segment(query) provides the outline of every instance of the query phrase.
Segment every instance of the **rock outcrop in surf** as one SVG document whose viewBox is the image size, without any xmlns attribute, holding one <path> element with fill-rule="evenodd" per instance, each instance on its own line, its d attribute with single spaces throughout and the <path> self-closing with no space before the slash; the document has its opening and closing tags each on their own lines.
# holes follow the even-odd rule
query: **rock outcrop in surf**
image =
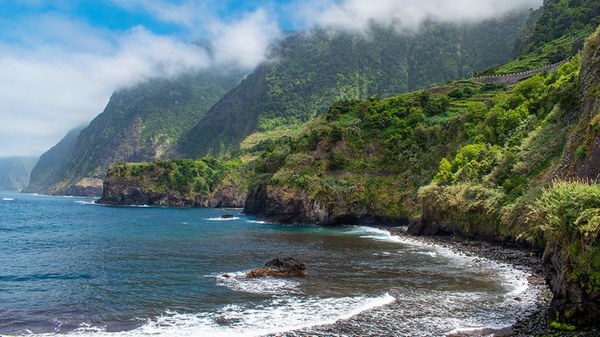
<svg viewBox="0 0 600 337">
<path fill-rule="evenodd" d="M 251 278 L 262 277 L 303 277 L 307 275 L 306 268 L 305 264 L 300 262 L 294 258 L 290 257 L 283 258 L 276 258 L 271 260 L 266 263 L 264 267 L 259 268 L 249 271 L 245 276 Z"/>
</svg>

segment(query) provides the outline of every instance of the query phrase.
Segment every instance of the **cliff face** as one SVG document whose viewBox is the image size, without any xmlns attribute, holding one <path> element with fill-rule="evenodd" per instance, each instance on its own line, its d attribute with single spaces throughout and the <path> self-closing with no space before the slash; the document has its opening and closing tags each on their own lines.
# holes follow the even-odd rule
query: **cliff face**
<svg viewBox="0 0 600 337">
<path fill-rule="evenodd" d="M 246 201 L 247 192 L 236 186 L 228 185 L 221 186 L 211 193 L 205 194 L 184 195 L 180 194 L 175 191 L 169 192 L 157 192 L 149 190 L 139 183 L 139 179 L 124 179 L 108 175 L 104 181 L 102 197 L 97 202 L 103 204 L 117 206 L 146 205 L 164 207 L 180 207 L 184 208 L 197 207 L 229 207 L 242 208 Z"/>
<path fill-rule="evenodd" d="M 307 223 L 323 225 L 350 225 L 354 224 L 367 225 L 405 225 L 409 222 L 407 217 L 390 217 L 378 215 L 366 204 L 361 202 L 352 202 L 343 195 L 337 195 L 329 200 L 317 200 L 308 196 L 305 191 L 295 188 L 276 186 L 261 186 L 250 191 L 244 207 L 244 213 L 257 215 L 279 223 Z"/>
<path fill-rule="evenodd" d="M 592 202 L 584 207 L 569 206 L 572 212 L 580 211 L 576 220 L 570 224 L 576 231 L 575 233 L 565 233 L 568 239 L 551 239 L 546 249 L 545 260 L 548 282 L 554 295 L 552 303 L 562 319 L 582 325 L 597 325 L 600 320 L 600 239 L 600 189 L 599 185 L 600 181 L 600 28 L 587 41 L 582 54 L 581 84 L 582 94 L 580 113 L 574 117 L 578 119 L 555 173 L 562 177 L 581 179 L 598 188 L 598 193 L 592 195 Z"/>
<path fill-rule="evenodd" d="M 576 100 L 577 103 L 581 102 L 576 114 L 570 117 L 575 121 L 574 130 L 570 135 L 561 160 L 555 171 L 555 177 L 571 179 L 576 178 L 592 181 L 596 183 L 600 182 L 600 37 L 597 31 L 587 42 L 582 52 L 582 63 L 580 81 L 581 93 L 582 97 L 580 101 Z"/>
<path fill-rule="evenodd" d="M 28 185 L 30 173 L 38 158 L 36 157 L 9 157 L 7 158 L 0 158 L 0 190 L 7 191 L 20 191 Z"/>
<path fill-rule="evenodd" d="M 137 164 L 117 164 L 109 170 L 105 179 L 102 197 L 97 203 L 111 205 L 145 205 L 171 207 L 243 207 L 246 200 L 247 190 L 239 175 L 241 167 L 238 162 L 224 162 L 212 159 L 203 159 L 199 160 L 173 160 L 155 163 Z"/>
<path fill-rule="evenodd" d="M 264 130 L 279 126 L 304 122 L 321 113 L 336 101 L 348 99 L 364 99 L 374 96 L 386 97 L 467 76 L 491 66 L 506 61 L 520 28 L 526 19 L 526 13 L 518 13 L 500 19 L 463 25 L 428 22 L 413 34 L 399 34 L 392 29 L 374 27 L 367 37 L 351 34 L 316 31 L 294 34 L 272 48 L 269 61 L 259 67 L 243 82 L 213 107 L 179 142 L 178 149 L 185 156 L 193 158 L 209 154 L 219 154 L 238 147 L 240 141 L 257 129 Z"/>
<path fill-rule="evenodd" d="M 62 173 L 67 170 L 69 161 L 71 157 L 79 136 L 84 127 L 80 127 L 70 131 L 62 140 L 40 157 L 36 164 L 32 169 L 28 186 L 22 191 L 29 193 L 53 194 L 50 187 L 56 185 L 61 181 Z"/>
<path fill-rule="evenodd" d="M 526 138 L 517 134 L 491 153 L 483 147 L 465 147 L 450 161 L 440 163 L 440 168 L 433 183 L 420 189 L 420 199 L 422 203 L 422 219 L 408 229 L 415 234 L 436 234 L 444 231 L 493 240 L 509 239 L 536 246 L 544 251 L 544 265 L 548 283 L 554 295 L 551 304 L 558 320 L 585 326 L 596 326 L 600 320 L 600 201 L 600 126 L 600 28 L 587 41 L 581 55 L 581 64 L 576 60 L 557 71 L 563 79 L 548 87 L 546 103 L 553 103 L 552 112 Z M 530 106 L 540 109 L 543 105 L 536 104 L 532 101 Z M 520 133 L 528 128 L 523 124 Z"/>
<path fill-rule="evenodd" d="M 170 79 L 153 79 L 131 88 L 120 90 L 114 93 L 104 111 L 99 115 L 86 127 L 76 133 L 71 133 L 54 148 L 43 155 L 38 165 L 33 171 L 31 184 L 26 191 L 52 194 L 89 195 L 100 195 L 102 191 L 102 181 L 108 168 L 116 162 L 140 162 L 178 157 L 174 147 L 178 139 L 185 133 L 229 90 L 238 84 L 241 74 L 235 72 L 221 73 L 206 71 Z"/>
</svg>

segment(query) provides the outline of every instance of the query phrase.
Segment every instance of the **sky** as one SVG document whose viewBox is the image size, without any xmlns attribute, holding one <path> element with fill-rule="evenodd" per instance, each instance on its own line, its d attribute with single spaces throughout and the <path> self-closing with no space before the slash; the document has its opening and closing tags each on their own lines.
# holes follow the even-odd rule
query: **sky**
<svg viewBox="0 0 600 337">
<path fill-rule="evenodd" d="M 317 27 L 334 31 L 346 31 L 365 35 L 373 24 L 394 27 L 400 32 L 415 30 L 423 20 L 430 17 L 447 22 L 476 21 L 498 16 L 516 9 L 538 8 L 543 0 L 248 0 L 244 1 L 216 0 L 0 0 L 0 157 L 40 155 L 58 142 L 69 130 L 88 123 L 103 110 L 113 91 L 155 77 L 171 77 L 186 72 L 210 68 L 239 68 L 249 72 L 259 63 L 265 61 L 267 48 L 283 37 L 285 32 L 306 30 Z M 211 46 L 210 53 L 193 43 L 200 42 Z"/>
</svg>

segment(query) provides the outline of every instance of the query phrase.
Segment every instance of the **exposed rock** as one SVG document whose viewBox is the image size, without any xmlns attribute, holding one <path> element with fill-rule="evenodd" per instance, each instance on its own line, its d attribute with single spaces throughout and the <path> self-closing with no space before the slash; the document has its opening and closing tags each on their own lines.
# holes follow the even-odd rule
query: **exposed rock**
<svg viewBox="0 0 600 337">
<path fill-rule="evenodd" d="M 551 309 L 553 309 L 560 320 L 571 322 L 579 326 L 596 326 L 600 321 L 600 290 L 596 289 L 589 291 L 585 289 L 577 282 L 570 279 L 568 271 L 573 269 L 566 265 L 565 261 L 561 256 L 561 249 L 556 246 L 549 248 L 544 257 L 544 268 L 547 282 L 554 295 L 551 304 Z"/>
<path fill-rule="evenodd" d="M 207 194 L 200 193 L 196 193 L 189 195 L 182 195 L 173 190 L 166 193 L 159 193 L 146 189 L 142 180 L 135 177 L 131 177 L 127 178 L 116 175 L 109 174 L 105 180 L 101 198 L 96 203 L 116 206 L 135 205 L 146 205 L 166 207 L 243 207 L 246 200 L 246 191 L 240 188 L 230 185 L 224 185 L 217 188 L 211 193 Z"/>
<path fill-rule="evenodd" d="M 210 207 L 232 207 L 239 208 L 244 206 L 246 199 L 247 192 L 239 187 L 231 185 L 223 185 L 215 190 L 212 195 L 209 199 L 209 203 Z"/>
<path fill-rule="evenodd" d="M 257 277 L 302 277 L 306 276 L 306 268 L 304 264 L 295 259 L 291 257 L 287 257 L 285 258 L 278 258 L 271 260 L 266 263 L 264 267 L 259 268 L 249 271 L 246 275 L 246 277 L 254 278 Z"/>
<path fill-rule="evenodd" d="M 358 202 L 348 202 L 344 195 L 338 195 L 328 196 L 327 200 L 310 197 L 305 191 L 293 188 L 268 185 L 261 185 L 249 192 L 244 209 L 245 214 L 256 215 L 267 218 L 272 221 L 283 223 L 313 223 L 321 225 L 332 225 L 341 224 L 352 225 L 356 224 L 367 225 L 378 225 L 399 226 L 408 224 L 408 218 L 391 218 L 383 216 L 375 215 L 368 205 Z"/>
<path fill-rule="evenodd" d="M 431 236 L 440 234 L 442 232 L 438 226 L 432 224 L 428 221 L 421 218 L 414 218 L 409 221 L 408 229 L 407 230 L 409 234 L 417 236 Z"/>
<path fill-rule="evenodd" d="M 220 216 L 222 217 L 220 218 L 225 219 L 231 219 L 235 216 L 232 214 L 224 214 Z"/>
</svg>

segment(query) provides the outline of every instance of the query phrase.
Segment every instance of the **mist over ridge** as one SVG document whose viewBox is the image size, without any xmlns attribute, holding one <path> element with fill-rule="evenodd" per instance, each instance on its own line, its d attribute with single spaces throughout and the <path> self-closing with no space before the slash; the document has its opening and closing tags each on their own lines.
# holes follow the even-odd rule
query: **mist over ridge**
<svg viewBox="0 0 600 337">
<path fill-rule="evenodd" d="M 226 6 L 243 6 L 233 2 L 201 1 L 185 1 L 175 4 L 168 1 L 115 0 L 103 5 L 117 15 L 122 15 L 132 25 L 116 29 L 104 22 L 60 4 L 33 3 L 10 5 L 1 17 L 0 51 L 0 118 L 11 122 L 0 125 L 0 157 L 18 155 L 38 155 L 54 144 L 69 130 L 78 125 L 89 122 L 106 104 L 111 93 L 119 88 L 130 86 L 154 77 L 173 77 L 179 74 L 213 68 L 240 68 L 248 72 L 267 58 L 269 46 L 286 36 L 283 31 L 307 31 L 315 27 L 329 30 L 364 34 L 371 25 L 393 27 L 399 32 L 417 27 L 427 18 L 448 22 L 474 21 L 502 15 L 517 9 L 536 8 L 542 1 L 484 1 L 466 0 L 449 2 L 437 0 L 415 1 L 375 1 L 355 0 L 341 1 L 263 1 L 222 14 Z M 204 40 L 210 48 L 200 47 L 190 42 Z M 171 31 L 164 32 L 164 27 L 170 27 Z"/>
</svg>

